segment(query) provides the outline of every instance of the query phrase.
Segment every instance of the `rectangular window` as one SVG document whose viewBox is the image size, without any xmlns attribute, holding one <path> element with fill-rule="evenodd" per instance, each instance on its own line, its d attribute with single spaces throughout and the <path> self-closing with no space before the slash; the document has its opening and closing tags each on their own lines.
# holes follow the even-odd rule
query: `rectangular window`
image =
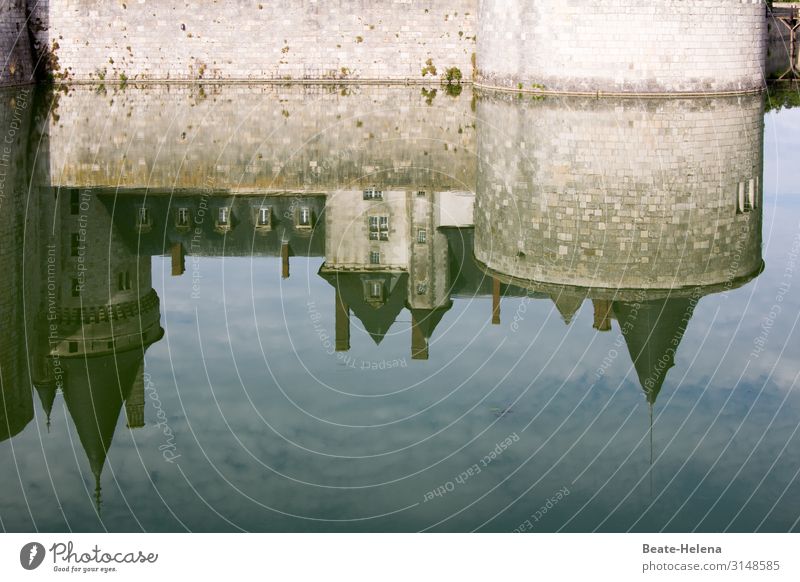
<svg viewBox="0 0 800 582">
<path fill-rule="evenodd" d="M 383 296 L 383 282 L 376 281 L 371 283 L 370 288 L 370 295 L 372 299 L 381 299 Z"/>
<path fill-rule="evenodd" d="M 81 286 L 79 281 L 77 278 L 73 278 L 71 282 L 71 293 L 72 297 L 79 297 L 81 293 Z"/>
<path fill-rule="evenodd" d="M 120 272 L 118 275 L 118 290 L 121 291 L 131 290 L 131 280 L 130 273 L 126 271 L 127 272 Z"/>
<path fill-rule="evenodd" d="M 70 237 L 71 257 L 78 257 L 79 253 L 80 242 L 78 233 L 72 233 Z"/>
<path fill-rule="evenodd" d="M 257 225 L 262 226 L 268 226 L 270 223 L 270 208 L 266 207 L 261 207 L 258 211 Z"/>
<path fill-rule="evenodd" d="M 78 215 L 80 206 L 79 195 L 79 191 L 74 189 L 70 191 L 70 213 L 73 215 Z"/>
<path fill-rule="evenodd" d="M 389 241 L 389 216 L 369 216 L 369 239 L 374 240 Z"/>
<path fill-rule="evenodd" d="M 176 225 L 179 227 L 185 227 L 189 226 L 189 208 L 179 208 L 177 212 L 176 221 Z"/>
<path fill-rule="evenodd" d="M 311 227 L 311 212 L 309 207 L 302 207 L 299 212 L 298 219 L 298 225 L 302 227 Z"/>
<path fill-rule="evenodd" d="M 383 192 L 373 187 L 369 187 L 363 191 L 363 200 L 379 200 L 383 199 Z"/>
<path fill-rule="evenodd" d="M 418 229 L 417 234 L 417 243 L 422 244 L 426 244 L 427 240 L 427 231 L 424 229 Z"/>
<path fill-rule="evenodd" d="M 150 217 L 149 213 L 149 209 L 145 207 L 141 207 L 138 209 L 137 222 L 137 226 L 144 226 L 149 225 L 149 221 Z"/>
<path fill-rule="evenodd" d="M 376 251 L 372 251 L 370 254 L 370 264 L 375 265 L 379 265 L 381 262 L 380 258 L 381 260 L 380 252 Z"/>
<path fill-rule="evenodd" d="M 230 209 L 227 207 L 220 207 L 218 211 L 218 224 L 221 226 L 227 226 L 229 223 L 229 219 Z"/>
<path fill-rule="evenodd" d="M 751 179 L 747 183 L 739 181 L 736 194 L 736 212 L 739 214 L 750 212 L 756 207 L 757 188 L 755 179 Z"/>
</svg>

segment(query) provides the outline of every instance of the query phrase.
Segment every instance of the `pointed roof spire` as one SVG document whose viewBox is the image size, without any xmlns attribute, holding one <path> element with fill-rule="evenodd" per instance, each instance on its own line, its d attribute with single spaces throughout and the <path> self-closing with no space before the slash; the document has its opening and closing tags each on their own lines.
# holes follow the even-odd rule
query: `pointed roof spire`
<svg viewBox="0 0 800 582">
<path fill-rule="evenodd" d="M 139 370 L 143 354 L 139 349 L 126 352 L 93 357 L 62 358 L 62 365 L 66 371 L 68 380 L 63 389 L 66 406 L 74 424 L 95 480 L 95 500 L 99 507 L 101 496 L 100 480 L 108 452 L 110 448 L 124 401 L 129 393 Z"/>
<path fill-rule="evenodd" d="M 39 383 L 35 384 L 35 388 L 40 400 L 43 410 L 46 415 L 46 424 L 48 432 L 50 431 L 51 421 L 51 414 L 56 394 L 56 386 L 55 382 L 47 382 L 45 383 Z"/>
<path fill-rule="evenodd" d="M 649 403 L 654 405 L 669 369 L 674 366 L 674 358 L 696 304 L 690 298 L 668 298 L 640 303 L 629 303 L 615 302 L 613 308 L 619 323 L 640 382 Z"/>
</svg>

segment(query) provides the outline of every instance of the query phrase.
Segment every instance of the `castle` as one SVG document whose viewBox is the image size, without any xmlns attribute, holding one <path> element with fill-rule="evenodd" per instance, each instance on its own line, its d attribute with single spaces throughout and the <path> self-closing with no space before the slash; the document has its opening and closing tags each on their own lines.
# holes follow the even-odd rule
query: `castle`
<svg viewBox="0 0 800 582">
<path fill-rule="evenodd" d="M 580 2 L 557 0 L 335 0 L 323 2 L 234 0 L 203 9 L 175 0 L 145 0 L 134 3 L 79 0 L 9 0 L 0 9 L 0 85 L 20 84 L 45 75 L 67 82 L 107 83 L 196 81 L 430 82 L 462 79 L 483 87 L 540 92 L 665 94 L 724 93 L 761 90 L 766 78 L 767 14 L 765 0 L 587 0 Z"/>
<path fill-rule="evenodd" d="M 607 333 L 616 318 L 647 401 L 654 404 L 697 303 L 706 295 L 738 288 L 762 273 L 763 96 L 647 100 L 520 99 L 500 94 L 471 99 L 468 93 L 434 108 L 417 88 L 398 88 L 348 94 L 305 87 L 224 87 L 202 99 L 190 88 L 119 92 L 109 107 L 104 94 L 88 86 L 71 90 L 47 116 L 35 110 L 32 89 L 5 91 L 9 106 L 1 110 L 0 131 L 16 127 L 10 156 L 0 156 L 0 266 L 6 275 L 0 283 L 4 336 L 0 343 L 0 441 L 14 436 L 31 423 L 38 407 L 47 414 L 61 393 L 99 490 L 100 477 L 122 410 L 130 430 L 145 425 L 144 353 L 162 337 L 160 300 L 151 283 L 151 256 L 170 257 L 172 276 L 187 277 L 187 256 L 256 256 L 280 258 L 273 278 L 290 277 L 292 256 L 325 257 L 319 272 L 336 303 L 327 316 L 337 352 L 359 351 L 365 342 L 382 343 L 404 311 L 411 317 L 407 352 L 418 365 L 438 357 L 435 343 L 456 302 L 485 297 L 486 324 L 513 324 L 502 303 L 513 296 L 549 302 L 568 326 L 585 303 L 593 309 L 592 327 Z M 105 110 L 111 133 L 101 134 L 94 111 Z M 230 127 L 242 127 L 232 145 L 224 138 Z M 366 334 L 350 337 L 355 319 Z M 164 131 L 158 115 L 176 120 Z"/>
</svg>

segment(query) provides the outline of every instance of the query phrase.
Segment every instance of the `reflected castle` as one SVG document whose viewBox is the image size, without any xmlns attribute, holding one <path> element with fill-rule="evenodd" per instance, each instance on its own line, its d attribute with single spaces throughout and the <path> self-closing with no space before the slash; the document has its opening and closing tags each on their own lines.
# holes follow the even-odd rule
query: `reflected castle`
<svg viewBox="0 0 800 582">
<path fill-rule="evenodd" d="M 89 111 L 102 108 L 97 94 L 80 87 L 61 99 L 56 119 L 39 119 L 33 107 L 26 107 L 13 158 L 6 165 L 0 235 L 4 337 L 0 342 L 1 441 L 20 433 L 34 417 L 33 386 L 47 414 L 61 391 L 98 485 L 121 409 L 131 430 L 144 425 L 143 361 L 146 350 L 163 336 L 159 299 L 151 283 L 151 256 L 170 256 L 173 276 L 186 276 L 186 256 L 280 256 L 282 278 L 290 277 L 292 256 L 325 258 L 318 275 L 332 286 L 336 350 L 351 351 L 351 318 L 356 317 L 374 343 L 380 344 L 404 310 L 412 317 L 408 343 L 413 361 L 436 360 L 430 342 L 456 300 L 491 296 L 490 323 L 500 326 L 504 297 L 525 297 L 552 302 L 567 325 L 586 301 L 593 303 L 595 329 L 607 333 L 617 319 L 648 402 L 654 404 L 697 302 L 705 295 L 741 287 L 761 272 L 763 96 L 690 100 L 518 99 L 514 96 L 474 95 L 431 106 L 413 89 L 377 89 L 375 94 L 346 97 L 326 92 L 296 116 L 283 114 L 293 104 L 305 103 L 309 89 L 252 89 L 287 93 L 262 100 L 258 123 L 241 124 L 225 95 L 219 95 L 219 120 L 203 126 L 204 106 L 167 108 L 162 115 L 198 116 L 159 127 L 156 104 L 181 94 L 151 100 L 134 90 L 109 112 L 120 132 L 104 147 L 94 146 Z M 135 137 L 148 126 L 165 134 L 153 140 Z M 225 132 L 234 125 L 245 127 L 232 146 Z M 5 127 L 16 108 L 5 106 L 0 126 Z M 89 127 L 75 139 L 72 134 L 86 116 Z M 152 151 L 157 140 L 165 151 Z"/>
</svg>

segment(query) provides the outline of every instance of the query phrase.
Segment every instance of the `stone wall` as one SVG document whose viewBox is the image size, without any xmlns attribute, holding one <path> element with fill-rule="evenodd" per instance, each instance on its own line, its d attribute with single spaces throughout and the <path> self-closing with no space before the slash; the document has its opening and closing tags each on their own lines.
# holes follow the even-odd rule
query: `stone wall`
<svg viewBox="0 0 800 582">
<path fill-rule="evenodd" d="M 147 0 L 98 2 L 94 0 L 39 0 L 35 14 L 44 25 L 36 34 L 40 45 L 51 47 L 57 42 L 55 54 L 69 80 L 129 79 L 133 80 L 240 79 L 252 80 L 313 79 L 421 79 L 425 68 L 427 78 L 439 77 L 448 67 L 458 67 L 467 77 L 471 71 L 475 42 L 476 0 L 252 0 L 206 1 L 192 6 L 181 0 Z"/>
<path fill-rule="evenodd" d="M 669 289 L 675 287 L 738 284 L 761 269 L 761 213 L 763 129 L 763 97 L 752 96 L 683 100 L 650 100 L 570 98 L 524 99 L 509 96 L 482 97 L 478 103 L 478 172 L 475 215 L 475 256 L 491 270 L 506 276 L 540 284 L 602 288 Z"/>
<path fill-rule="evenodd" d="M 423 189 L 471 191 L 474 183 L 474 116 L 468 91 L 459 97 L 423 91 L 418 87 L 363 86 L 359 87 L 214 85 L 206 86 L 151 85 L 144 88 L 135 87 L 98 89 L 88 86 L 73 86 L 68 93 L 60 96 L 49 129 L 52 185 L 71 187 L 108 186 L 113 188 L 242 192 L 324 192 L 345 188 L 408 186 Z"/>
<path fill-rule="evenodd" d="M 3 331 L 0 341 L 0 441 L 16 434 L 33 418 L 32 387 L 28 379 L 26 347 L 23 339 L 25 335 L 24 291 L 26 290 L 24 272 L 26 222 L 25 217 L 27 186 L 30 169 L 28 153 L 28 140 L 32 116 L 31 93 L 29 89 L 0 89 L 0 274 L 0 327 Z"/>
<path fill-rule="evenodd" d="M 480 0 L 478 20 L 477 79 L 481 85 L 572 92 L 627 92 L 650 93 L 742 91 L 761 88 L 764 84 L 765 32 L 765 1 L 757 0 Z"/>
<path fill-rule="evenodd" d="M 26 0 L 4 0 L 0 5 L 0 86 L 14 85 L 30 83 L 32 79 L 33 58 L 31 54 L 28 29 L 26 22 Z"/>
</svg>

